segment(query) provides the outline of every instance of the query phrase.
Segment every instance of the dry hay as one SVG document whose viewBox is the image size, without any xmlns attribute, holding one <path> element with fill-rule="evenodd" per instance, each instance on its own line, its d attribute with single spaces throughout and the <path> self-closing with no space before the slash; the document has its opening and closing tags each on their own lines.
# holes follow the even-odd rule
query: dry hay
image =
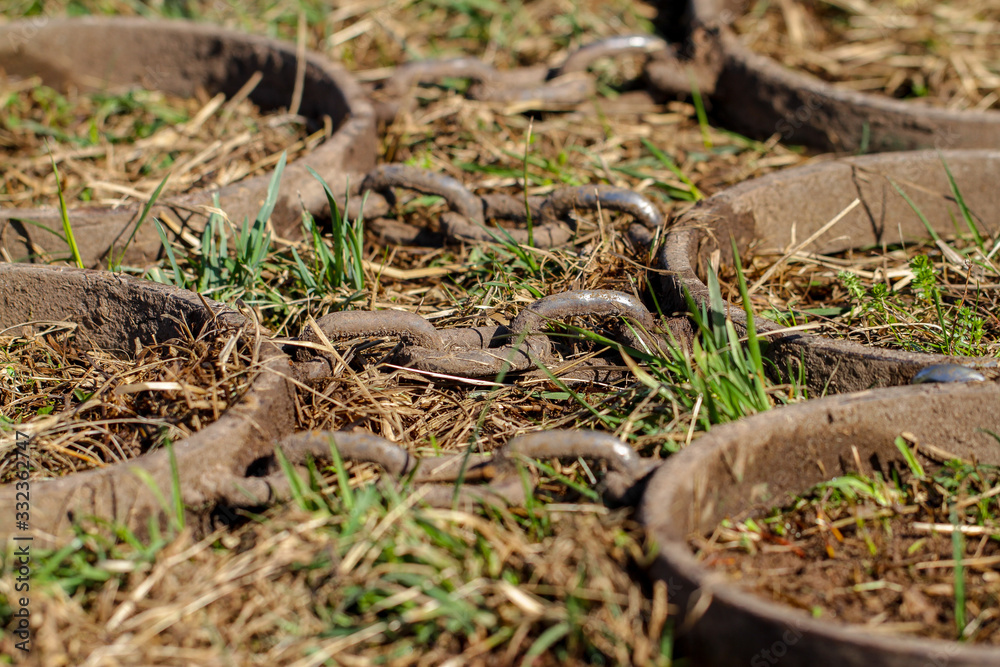
<svg viewBox="0 0 1000 667">
<path fill-rule="evenodd" d="M 0 108 L 5 109 L 0 124 L 0 157 L 4 162 L 0 196 L 0 205 L 20 207 L 59 206 L 53 160 L 58 168 L 65 200 L 72 206 L 88 203 L 114 207 L 129 199 L 147 200 L 165 177 L 170 176 L 163 195 L 224 186 L 270 170 L 285 150 L 289 160 L 308 152 L 328 138 L 333 130 L 331 123 L 307 135 L 306 119 L 283 110 L 265 113 L 246 98 L 260 79 L 254 76 L 231 100 L 221 94 L 211 97 L 202 92 L 194 98 L 184 99 L 157 91 L 137 90 L 85 93 L 75 89 L 62 93 L 41 84 L 40 78 L 12 80 L 0 75 Z"/>
<path fill-rule="evenodd" d="M 611 375 L 605 381 L 569 382 L 576 396 L 538 371 L 499 378 L 467 379 L 401 368 L 385 361 L 395 344 L 361 338 L 358 342 L 334 345 L 332 373 L 298 392 L 298 414 L 303 428 L 368 431 L 433 456 L 436 450 L 454 451 L 473 446 L 486 452 L 521 433 L 558 428 L 586 427 L 596 421 L 584 403 L 603 413 L 619 405 L 633 380 L 620 358 L 603 347 L 563 338 L 553 338 L 563 353 L 562 360 L 547 367 L 556 378 L 572 377 L 573 371 L 594 362 Z"/>
<path fill-rule="evenodd" d="M 756 142 L 712 128 L 698 126 L 695 107 L 681 101 L 658 105 L 641 96 L 624 101 L 598 98 L 572 112 L 533 117 L 511 112 L 504 104 L 467 100 L 454 90 L 421 89 L 417 105 L 404 110 L 384 132 L 383 151 L 386 161 L 407 161 L 455 176 L 480 192 L 506 191 L 521 197 L 527 172 L 529 195 L 543 195 L 561 186 L 599 182 L 629 188 L 646 195 L 666 213 L 678 213 L 694 199 L 754 176 L 803 162 L 803 156 L 777 143 L 777 137 L 765 142 Z M 651 154 L 649 146 L 655 147 L 697 187 L 698 195 L 670 167 Z"/>
<path fill-rule="evenodd" d="M 98 349 L 71 323 L 35 323 L 8 328 L 0 341 L 0 482 L 10 482 L 14 471 L 15 431 L 32 437 L 30 478 L 35 479 L 60 476 L 125 461 L 171 441 L 178 440 L 212 423 L 244 394 L 252 379 L 252 356 L 238 331 L 213 329 L 156 344 L 141 346 L 132 351 Z"/>
<path fill-rule="evenodd" d="M 374 3 L 360 2 L 347 4 L 327 16 L 329 34 L 314 34 L 319 47 L 358 72 L 363 80 L 379 76 L 378 69 L 392 67 L 408 60 L 476 55 L 500 69 L 558 61 L 565 49 L 578 47 L 600 37 L 648 31 L 649 21 L 655 14 L 655 7 L 626 0 L 600 2 L 569 0 L 527 0 L 516 5 L 472 6 L 455 3 L 422 3 L 409 0 L 391 0 Z"/>
<path fill-rule="evenodd" d="M 755 51 L 769 56 L 790 67 L 805 71 L 846 89 L 880 93 L 890 97 L 917 101 L 953 109 L 986 109 L 996 107 L 1000 85 L 1000 3 L 993 0 L 987 2 L 963 0 L 941 3 L 930 0 L 827 0 L 823 1 L 767 0 L 759 2 L 734 25 L 746 44 Z"/>
<path fill-rule="evenodd" d="M 645 596 L 628 572 L 650 557 L 641 547 L 642 531 L 622 513 L 591 506 L 559 506 L 537 515 L 547 528 L 536 536 L 522 514 L 501 513 L 491 517 L 375 501 L 364 509 L 331 513 L 286 510 L 233 532 L 194 543 L 185 532 L 151 562 L 119 559 L 119 573 L 95 592 L 57 589 L 31 600 L 35 642 L 26 664 L 136 665 L 169 664 L 318 665 L 331 658 L 339 664 L 439 665 L 451 658 L 468 665 L 519 664 L 545 633 L 553 640 L 532 664 L 656 664 L 668 632 L 666 587 L 658 583 Z M 0 593 L 10 594 L 11 577 L 0 577 Z M 4 653 L 14 651 L 9 633 L 0 640 Z M 82 555 L 97 546 L 83 546 Z"/>
</svg>

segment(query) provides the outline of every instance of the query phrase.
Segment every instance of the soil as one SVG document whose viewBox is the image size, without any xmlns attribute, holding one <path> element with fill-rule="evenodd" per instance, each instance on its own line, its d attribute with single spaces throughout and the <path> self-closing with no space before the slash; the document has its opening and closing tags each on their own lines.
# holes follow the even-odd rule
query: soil
<svg viewBox="0 0 1000 667">
<path fill-rule="evenodd" d="M 30 478 L 48 478 L 99 467 L 134 458 L 169 441 L 175 441 L 211 423 L 242 396 L 251 381 L 250 360 L 245 345 L 230 343 L 237 332 L 215 331 L 189 340 L 178 339 L 139 348 L 131 353 L 96 349 L 69 323 L 36 324 L 8 329 L 0 339 L 0 483 L 11 482 L 14 471 L 9 455 L 15 445 L 14 430 L 33 437 L 32 452 L 36 453 Z M 222 362 L 219 357 L 229 343 L 230 350 Z"/>
<path fill-rule="evenodd" d="M 802 70 L 845 88 L 957 109 L 985 109 L 997 107 L 1000 80 L 1000 3 L 959 0 L 942 4 L 928 0 L 832 0 L 828 1 L 762 0 L 734 24 L 747 46 L 794 69 Z"/>
<path fill-rule="evenodd" d="M 41 84 L 38 78 L 11 81 L 0 74 L 0 159 L 5 162 L 0 188 L 0 205 L 19 207 L 59 206 L 53 160 L 59 170 L 64 197 L 73 207 L 85 203 L 115 206 L 127 198 L 147 199 L 169 173 L 169 180 L 162 194 L 178 194 L 193 190 L 230 184 L 250 176 L 265 173 L 276 163 L 282 151 L 288 151 L 289 161 L 319 145 L 333 130 L 330 126 L 308 135 L 305 119 L 282 110 L 265 113 L 244 97 L 250 86 L 228 101 L 221 95 L 210 97 L 206 93 L 190 99 L 144 90 L 88 93 L 72 90 L 62 93 Z"/>
<path fill-rule="evenodd" d="M 892 479 L 885 481 L 875 472 L 871 476 L 851 475 L 820 485 L 786 507 L 773 509 L 766 519 L 722 523 L 710 538 L 696 537 L 692 541 L 705 565 L 726 573 L 740 585 L 774 601 L 806 611 L 815 617 L 862 625 L 880 632 L 956 640 L 961 627 L 965 641 L 1000 646 L 1000 572 L 1000 527 L 997 498 L 1000 487 L 1000 468 L 953 461 L 928 469 L 924 480 L 909 470 L 891 472 Z M 956 622 L 956 586 L 964 584 L 964 621 Z M 957 548 L 952 538 L 955 525 L 963 532 Z M 956 569 L 955 550 L 962 555 L 962 569 Z"/>
</svg>

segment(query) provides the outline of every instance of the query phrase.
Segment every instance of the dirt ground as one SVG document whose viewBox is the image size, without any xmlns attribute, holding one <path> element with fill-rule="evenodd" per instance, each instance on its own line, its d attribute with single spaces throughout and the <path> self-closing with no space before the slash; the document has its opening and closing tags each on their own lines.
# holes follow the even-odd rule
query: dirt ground
<svg viewBox="0 0 1000 667">
<path fill-rule="evenodd" d="M 961 635 L 964 641 L 995 645 L 1000 642 L 996 603 L 1000 581 L 995 568 L 998 557 L 994 503 L 980 496 L 990 496 L 997 482 L 995 466 L 976 466 L 968 462 L 953 462 L 918 477 L 909 470 L 897 481 L 854 475 L 834 480 L 807 494 L 790 507 L 776 508 L 769 517 L 751 527 L 747 525 L 720 527 L 712 538 L 695 540 L 704 564 L 726 572 L 734 581 L 777 602 L 806 611 L 815 617 L 861 625 L 885 633 L 953 639 Z M 955 565 L 960 553 L 964 565 Z M 955 532 L 962 534 L 956 546 Z"/>
</svg>

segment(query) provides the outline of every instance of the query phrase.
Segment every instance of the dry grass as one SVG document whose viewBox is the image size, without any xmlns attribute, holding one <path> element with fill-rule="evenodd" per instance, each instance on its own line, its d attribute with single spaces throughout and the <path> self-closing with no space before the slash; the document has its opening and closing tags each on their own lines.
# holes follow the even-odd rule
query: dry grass
<svg viewBox="0 0 1000 667">
<path fill-rule="evenodd" d="M 308 665 L 331 664 L 364 665 L 513 664 L 534 651 L 540 655 L 532 664 L 592 664 L 595 658 L 621 664 L 650 664 L 663 651 L 666 605 L 664 591 L 657 586 L 651 600 L 638 589 L 626 569 L 644 559 L 635 526 L 597 506 L 566 506 L 537 511 L 552 529 L 542 536 L 525 530 L 524 519 L 506 512 L 487 517 L 448 510 L 421 509 L 380 499 L 377 493 L 357 496 L 366 509 L 307 512 L 288 509 L 234 532 L 196 542 L 185 532 L 150 560 L 116 560 L 115 573 L 96 595 L 53 588 L 32 607 L 39 620 L 32 663 L 50 665 L 259 664 Z M 9 635 L 0 644 L 5 654 L 13 653 Z M 547 632 L 556 649 L 538 643 Z M 71 577 L 72 570 L 66 562 L 62 570 Z"/>
<path fill-rule="evenodd" d="M 752 49 L 849 89 L 881 93 L 890 97 L 912 99 L 954 109 L 987 109 L 996 106 L 1000 81 L 1000 5 L 996 2 L 950 2 L 879 0 L 816 0 L 812 1 L 780 0 L 758 2 L 735 26 Z"/>
<path fill-rule="evenodd" d="M 471 445 L 488 451 L 521 433 L 554 428 L 584 426 L 596 420 L 582 404 L 573 402 L 565 391 L 537 373 L 529 377 L 506 377 L 503 382 L 450 380 L 377 362 L 391 347 L 386 345 L 357 354 L 369 362 L 352 371 L 338 365 L 333 376 L 322 380 L 310 391 L 299 391 L 300 417 L 303 427 L 342 430 L 358 429 L 371 432 L 414 449 L 462 450 Z M 581 402 L 609 412 L 620 408 L 622 392 L 627 391 L 628 377 L 612 383 L 591 383 L 577 389 Z M 578 352 L 550 369 L 558 378 L 561 368 L 578 366 L 580 359 L 593 359 L 598 349 Z M 627 369 L 620 360 L 610 357 L 606 363 L 624 376 Z M 355 348 L 347 348 L 341 355 L 349 362 L 355 361 Z"/>
<path fill-rule="evenodd" d="M 53 162 L 58 166 L 66 201 L 115 206 L 130 198 L 147 200 L 167 174 L 170 178 L 162 194 L 179 194 L 195 189 L 220 187 L 269 170 L 284 150 L 291 160 L 315 147 L 331 134 L 332 128 L 322 128 L 307 137 L 305 119 L 281 111 L 265 113 L 247 99 L 257 80 L 252 78 L 237 95 L 227 101 L 223 95 L 182 99 L 156 91 L 131 90 L 84 93 L 76 90 L 60 92 L 42 85 L 39 78 L 7 80 L 0 66 L 0 108 L 5 109 L 0 126 L 0 155 L 6 164 L 0 188 L 0 203 L 20 207 L 59 206 Z"/>
<path fill-rule="evenodd" d="M 967 240 L 957 239 L 944 244 L 912 244 L 902 248 L 854 250 L 834 255 L 819 255 L 807 252 L 793 253 L 753 296 L 755 310 L 763 315 L 786 326 L 804 326 L 812 333 L 851 340 L 875 347 L 970 356 L 995 356 L 1000 350 L 1000 321 L 997 317 L 997 270 L 991 259 Z M 775 257 L 757 256 L 747 271 L 752 282 L 772 267 Z M 934 272 L 930 279 L 920 280 L 921 271 L 915 271 L 914 258 L 927 257 L 927 267 Z M 941 309 L 935 306 L 933 293 L 936 289 Z"/>
<path fill-rule="evenodd" d="M 126 461 L 170 441 L 181 439 L 214 421 L 243 395 L 252 380 L 251 360 L 236 331 L 212 330 L 127 351 L 100 349 L 78 334 L 73 323 L 35 323 L 8 329 L 0 339 L 0 420 L 6 426 L 0 440 L 0 481 L 10 482 L 15 471 L 10 454 L 16 447 L 14 429 L 33 438 L 30 479 L 55 477 Z"/>
</svg>

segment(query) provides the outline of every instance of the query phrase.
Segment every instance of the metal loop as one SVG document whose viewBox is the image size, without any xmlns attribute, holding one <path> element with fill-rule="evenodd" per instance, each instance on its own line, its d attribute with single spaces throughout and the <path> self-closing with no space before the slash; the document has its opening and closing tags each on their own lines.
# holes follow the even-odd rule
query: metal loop
<svg viewBox="0 0 1000 667">
<path fill-rule="evenodd" d="M 605 57 L 618 57 L 634 54 L 650 54 L 668 50 L 670 45 L 658 36 L 646 34 L 634 34 L 606 38 L 590 43 L 579 48 L 568 56 L 559 67 L 551 73 L 552 78 L 575 72 L 582 72 L 587 70 L 597 59 Z"/>
<path fill-rule="evenodd" d="M 553 192 L 540 207 L 540 220 L 543 225 L 554 223 L 576 209 L 596 210 L 601 209 L 617 211 L 630 214 L 649 229 L 655 229 L 663 225 L 663 217 L 650 200 L 638 193 L 628 189 L 599 184 L 574 187 L 561 188 Z"/>
<path fill-rule="evenodd" d="M 363 192 L 367 190 L 390 196 L 392 188 L 403 188 L 419 192 L 443 197 L 452 209 L 471 220 L 484 224 L 482 201 L 461 183 L 448 175 L 399 164 L 391 164 L 379 166 L 366 176 L 361 187 Z"/>
<path fill-rule="evenodd" d="M 287 460 L 294 465 L 303 464 L 308 458 L 327 460 L 331 457 L 331 440 L 342 459 L 357 462 L 368 462 L 377 464 L 389 474 L 398 479 L 412 472 L 417 464 L 417 460 L 404 449 L 385 439 L 370 433 L 315 431 L 309 431 L 291 435 L 278 444 Z"/>
<path fill-rule="evenodd" d="M 345 206 L 341 205 L 341 215 L 352 221 L 361 218 L 365 218 L 369 220 L 377 219 L 386 215 L 391 211 L 393 203 L 382 194 L 370 190 L 365 193 L 361 188 L 363 181 L 351 186 L 350 196 Z M 343 204 L 338 199 L 338 205 Z"/>
<path fill-rule="evenodd" d="M 480 81 L 496 79 L 497 70 L 479 59 L 472 57 L 454 58 L 456 59 L 418 61 L 406 63 L 398 67 L 379 90 L 389 97 L 402 97 L 419 84 L 436 83 L 446 78 L 464 78 Z"/>
<path fill-rule="evenodd" d="M 492 193 L 481 196 L 484 208 L 484 215 L 487 220 L 503 220 L 526 223 L 529 212 L 533 220 L 540 218 L 542 205 L 548 198 L 541 196 L 530 196 L 526 199 L 503 193 Z"/>
<path fill-rule="evenodd" d="M 387 217 L 376 217 L 367 223 L 366 228 L 376 235 L 381 243 L 404 246 L 440 246 L 443 240 L 442 234 L 434 232 L 429 229 Z"/>
<path fill-rule="evenodd" d="M 497 451 L 494 456 L 509 458 L 516 457 L 572 459 L 581 458 L 604 461 L 610 469 L 605 479 L 605 497 L 615 502 L 624 502 L 631 497 L 631 490 L 658 466 L 659 461 L 641 458 L 628 444 L 608 433 L 580 430 L 551 430 L 531 433 L 515 437 Z"/>
<path fill-rule="evenodd" d="M 549 365 L 555 361 L 550 341 L 542 332 L 545 322 L 587 315 L 624 317 L 636 323 L 637 330 L 625 326 L 617 328 L 614 337 L 632 348 L 652 350 L 664 345 L 663 339 L 652 333 L 656 325 L 654 318 L 637 298 L 627 293 L 608 290 L 585 290 L 566 292 L 542 298 L 518 314 L 509 326 L 463 328 L 440 331 L 419 315 L 405 311 L 342 311 L 328 314 L 316 321 L 320 331 L 330 341 L 362 336 L 398 338 L 406 344 L 395 353 L 398 363 L 415 370 L 469 378 L 497 376 L 503 373 L 531 371 L 541 364 Z M 299 341 L 319 344 L 321 336 L 311 326 L 306 328 Z M 295 355 L 303 363 L 315 356 L 315 352 L 304 346 Z M 310 366 L 308 373 L 314 377 L 319 371 Z"/>
<path fill-rule="evenodd" d="M 341 311 L 330 313 L 318 319 L 316 323 L 328 340 L 340 340 L 362 336 L 375 337 L 393 337 L 418 346 L 434 350 L 444 350 L 444 342 L 439 332 L 425 319 L 414 313 L 406 311 L 385 310 L 381 311 Z M 318 343 L 322 340 L 312 326 L 308 326 L 299 338 L 301 342 Z M 306 348 L 300 348 L 295 355 L 301 362 L 310 358 L 316 354 Z"/>
<path fill-rule="evenodd" d="M 653 203 L 643 195 L 627 189 L 600 184 L 594 185 L 560 188 L 543 198 L 530 197 L 528 209 L 536 223 L 530 235 L 526 229 L 505 229 L 502 233 L 471 223 L 460 215 L 442 215 L 442 227 L 447 236 L 461 240 L 485 242 L 504 239 L 506 235 L 516 243 L 527 244 L 529 240 L 538 248 L 550 248 L 567 243 L 573 236 L 573 231 L 562 221 L 575 209 L 597 210 L 602 209 L 611 210 L 629 214 L 648 229 L 654 230 L 663 225 L 663 217 Z M 516 198 L 505 195 L 487 195 L 482 198 L 485 219 L 502 219 L 526 221 L 527 217 L 524 202 L 518 204 Z"/>
<path fill-rule="evenodd" d="M 511 343 L 507 330 L 502 327 L 468 328 L 438 331 L 430 322 L 416 314 L 405 311 L 339 311 L 316 320 L 321 332 L 331 341 L 363 336 L 397 338 L 407 344 L 396 353 L 396 359 L 403 365 L 413 369 L 462 377 L 476 377 L 495 376 L 503 372 L 519 372 L 535 368 L 538 361 L 548 362 L 552 359 L 550 342 L 543 336 L 527 337 L 523 340 Z M 321 338 L 310 325 L 299 338 L 300 342 L 319 343 Z M 316 352 L 303 346 L 296 352 L 296 358 L 302 363 L 315 356 Z"/>
<path fill-rule="evenodd" d="M 556 109 L 564 107 L 575 107 L 585 102 L 596 94 L 596 86 L 592 77 L 575 74 L 568 74 L 532 85 L 527 79 L 514 85 L 504 80 L 512 77 L 500 77 L 480 82 L 470 88 L 469 97 L 480 101 L 518 105 L 526 110 L 535 108 Z"/>
<path fill-rule="evenodd" d="M 516 462 L 522 458 L 553 459 L 571 459 L 582 458 L 601 461 L 610 467 L 605 479 L 605 494 L 611 501 L 618 502 L 627 498 L 629 491 L 658 465 L 658 461 L 641 459 L 627 444 L 611 434 L 579 430 L 553 430 L 517 436 L 491 454 L 470 453 L 421 458 L 415 457 L 397 444 L 369 433 L 314 431 L 296 434 L 283 439 L 278 446 L 290 464 L 301 466 L 309 460 L 332 461 L 332 446 L 343 461 L 375 463 L 397 481 L 409 474 L 426 504 L 449 507 L 456 498 L 464 504 L 474 501 L 516 504 L 523 502 L 526 493 L 534 492 L 534 482 L 525 484 L 518 473 Z M 246 484 L 226 495 L 232 503 L 239 506 L 258 505 L 273 499 L 291 498 L 291 486 L 283 471 L 275 470 L 265 478 L 247 478 Z M 456 490 L 455 483 L 460 481 L 465 484 Z"/>
<path fill-rule="evenodd" d="M 342 461 L 376 463 L 397 481 L 411 473 L 425 504 L 446 508 L 457 500 L 463 507 L 478 502 L 507 504 L 523 502 L 524 487 L 519 478 L 516 485 L 510 476 L 495 483 L 490 482 L 495 477 L 489 456 L 473 454 L 423 459 L 414 456 L 398 445 L 373 434 L 367 433 L 314 431 L 294 435 L 284 439 L 279 446 L 290 464 L 302 466 L 310 459 L 318 461 L 333 461 L 331 446 L 335 448 Z M 284 471 L 277 470 L 265 478 L 246 478 L 254 483 L 241 492 L 230 493 L 236 506 L 259 505 L 272 500 L 290 500 L 294 495 L 292 485 Z M 470 482 L 486 481 L 491 483 L 482 486 L 443 484 L 456 481 L 460 478 Z M 266 487 L 267 493 L 261 493 L 261 486 Z"/>
<path fill-rule="evenodd" d="M 525 228 L 499 229 L 474 224 L 458 213 L 447 213 L 441 216 L 442 230 L 449 238 L 469 242 L 512 242 L 526 246 L 530 241 L 536 247 L 545 249 L 566 244 L 573 236 L 573 231 L 562 223 L 556 222 L 535 225 L 530 234 Z"/>
<path fill-rule="evenodd" d="M 407 347 L 400 351 L 399 360 L 412 369 L 462 377 L 496 377 L 503 373 L 520 372 L 536 368 L 539 363 L 548 363 L 552 361 L 551 345 L 545 336 L 533 336 L 517 342 L 495 348 L 484 347 L 479 349 L 452 350 L 447 352 L 438 352 L 417 347 Z"/>
<path fill-rule="evenodd" d="M 656 326 L 653 317 L 641 302 L 634 296 L 624 292 L 609 290 L 576 290 L 556 294 L 540 299 L 524 310 L 513 320 L 510 326 L 511 333 L 515 335 L 538 333 L 546 321 L 568 319 L 575 316 L 592 315 L 615 315 L 630 318 L 649 330 Z"/>
<path fill-rule="evenodd" d="M 617 327 L 616 338 L 633 349 L 651 352 L 666 347 L 665 341 L 653 333 L 656 324 L 655 320 L 639 299 L 628 293 L 610 290 L 580 290 L 560 293 L 540 299 L 520 313 L 510 324 L 511 334 L 518 335 L 540 332 L 545 322 L 555 320 L 561 321 L 577 316 L 590 315 L 623 317 L 634 321 L 638 326 L 638 331 L 627 326 Z"/>
<path fill-rule="evenodd" d="M 501 71 L 476 58 L 467 57 L 454 59 L 422 61 L 407 63 L 399 67 L 380 89 L 381 94 L 397 102 L 387 104 L 385 116 L 394 115 L 398 108 L 398 100 L 419 84 L 431 84 L 438 83 L 447 78 L 464 78 L 474 81 L 468 92 L 470 98 L 487 102 L 551 105 L 577 105 L 587 100 L 596 91 L 591 77 L 571 76 L 566 72 L 552 76 L 544 67 L 532 67 L 506 71 Z"/>
<path fill-rule="evenodd" d="M 366 176 L 360 189 L 368 194 L 370 205 L 366 203 L 364 211 L 369 218 L 384 214 L 393 200 L 392 188 L 402 188 L 443 197 L 451 209 L 440 216 L 441 232 L 449 239 L 468 242 L 508 242 L 526 244 L 530 241 L 538 248 L 549 248 L 565 244 L 573 238 L 573 231 L 563 220 L 575 209 L 597 210 L 602 208 L 629 214 L 648 229 L 655 230 L 663 224 L 663 217 L 653 203 L 641 194 L 626 189 L 601 184 L 557 189 L 546 197 L 529 196 L 526 207 L 524 200 L 505 194 L 475 195 L 461 183 L 450 176 L 405 165 L 381 165 Z M 404 243 L 428 238 L 428 234 L 420 228 L 403 222 L 378 220 L 374 226 L 385 239 Z M 486 220 L 527 221 L 529 212 L 535 224 L 530 234 L 526 228 L 500 229 L 487 228 Z"/>
<path fill-rule="evenodd" d="M 468 90 L 468 97 L 481 101 L 516 105 L 525 108 L 547 108 L 575 107 L 585 102 L 596 94 L 595 78 L 585 73 L 592 63 L 601 57 L 618 57 L 631 54 L 650 54 L 669 50 L 667 42 L 657 36 L 636 34 L 605 38 L 583 46 L 568 55 L 560 66 L 551 70 L 540 67 L 530 67 L 501 71 L 475 57 L 410 62 L 399 66 L 378 90 L 386 100 L 382 102 L 379 116 L 382 121 L 391 121 L 398 111 L 401 101 L 416 85 L 438 83 L 447 78 L 464 78 L 474 82 Z"/>
</svg>

